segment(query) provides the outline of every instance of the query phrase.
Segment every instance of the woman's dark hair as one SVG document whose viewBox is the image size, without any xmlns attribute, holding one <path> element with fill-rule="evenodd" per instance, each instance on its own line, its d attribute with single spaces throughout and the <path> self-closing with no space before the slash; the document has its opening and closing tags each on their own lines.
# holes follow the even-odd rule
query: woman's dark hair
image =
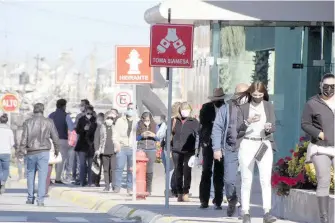
<svg viewBox="0 0 335 223">
<path fill-rule="evenodd" d="M 151 119 L 150 120 L 149 131 L 154 132 L 152 133 L 156 133 L 156 129 L 157 125 L 154 120 L 152 114 L 149 112 L 144 112 L 141 117 L 141 119 L 138 124 L 137 133 L 137 135 L 139 135 L 144 132 L 149 130 L 148 129 L 146 125 L 145 127 L 143 120 L 147 118 Z"/>
<path fill-rule="evenodd" d="M 0 117 L 0 123 L 2 124 L 6 124 L 8 121 L 8 116 L 5 112 L 5 114 L 2 114 Z"/>
<path fill-rule="evenodd" d="M 248 90 L 240 94 L 238 98 L 236 99 L 236 103 L 238 102 L 245 97 L 247 97 L 247 102 L 250 103 L 252 99 L 252 96 L 251 96 L 253 92 L 257 91 L 264 94 L 263 99 L 265 101 L 269 101 L 269 95 L 267 89 L 267 87 L 262 83 L 264 82 L 257 81 L 255 82 L 253 82 L 248 89 Z"/>
</svg>

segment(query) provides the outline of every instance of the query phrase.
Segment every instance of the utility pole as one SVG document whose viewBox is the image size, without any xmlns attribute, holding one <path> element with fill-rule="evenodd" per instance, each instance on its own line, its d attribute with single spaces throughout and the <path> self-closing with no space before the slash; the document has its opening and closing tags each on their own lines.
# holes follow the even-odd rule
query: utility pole
<svg viewBox="0 0 335 223">
<path fill-rule="evenodd" d="M 96 57 L 95 53 L 96 55 L 96 46 L 94 46 L 93 52 L 91 54 L 90 59 L 91 81 L 92 82 L 91 85 L 91 93 L 92 101 L 96 100 L 95 99 L 94 95 L 95 91 L 94 92 L 96 80 L 96 68 L 95 63 Z"/>
<path fill-rule="evenodd" d="M 36 61 L 36 67 L 35 80 L 35 84 L 37 84 L 38 80 L 39 65 L 39 62 L 41 59 L 39 55 L 38 55 L 35 57 L 34 58 Z"/>
</svg>

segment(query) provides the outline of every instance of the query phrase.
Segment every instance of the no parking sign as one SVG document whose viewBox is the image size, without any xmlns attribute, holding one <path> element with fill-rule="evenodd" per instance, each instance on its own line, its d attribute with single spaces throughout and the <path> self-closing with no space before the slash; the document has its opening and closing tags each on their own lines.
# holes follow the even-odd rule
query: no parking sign
<svg viewBox="0 0 335 223">
<path fill-rule="evenodd" d="M 119 110 L 125 110 L 127 107 L 129 103 L 133 102 L 133 91 L 131 90 L 120 89 L 119 91 L 115 92 L 114 103 L 113 102 L 114 108 L 115 108 Z"/>
</svg>

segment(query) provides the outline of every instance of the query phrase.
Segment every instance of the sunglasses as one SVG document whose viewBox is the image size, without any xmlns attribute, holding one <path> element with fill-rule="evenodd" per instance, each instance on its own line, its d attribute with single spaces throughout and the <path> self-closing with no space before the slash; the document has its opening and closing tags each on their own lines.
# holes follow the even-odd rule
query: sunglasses
<svg viewBox="0 0 335 223">
<path fill-rule="evenodd" d="M 323 88 L 327 89 L 328 88 L 334 89 L 335 84 L 325 84 L 324 83 Z"/>
</svg>

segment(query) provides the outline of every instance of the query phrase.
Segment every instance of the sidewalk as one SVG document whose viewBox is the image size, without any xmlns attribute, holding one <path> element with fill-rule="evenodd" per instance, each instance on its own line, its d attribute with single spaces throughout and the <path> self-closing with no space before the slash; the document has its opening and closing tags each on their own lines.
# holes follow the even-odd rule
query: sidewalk
<svg viewBox="0 0 335 223">
<path fill-rule="evenodd" d="M 164 193 L 165 187 L 164 170 L 162 164 L 155 164 L 155 169 L 152 196 L 144 200 L 132 201 L 131 197 L 127 195 L 125 189 L 121 190 L 121 194 L 106 193 L 102 192 L 102 188 L 75 187 L 74 185 L 54 186 L 51 188 L 49 193 L 51 197 L 61 198 L 61 199 L 89 209 L 105 212 L 117 217 L 132 219 L 140 219 L 143 223 L 178 222 L 199 222 L 203 223 L 220 222 L 224 223 L 233 222 L 241 222 L 236 217 L 230 218 L 226 217 L 226 204 L 223 211 L 218 211 L 211 208 L 204 210 L 199 209 L 198 189 L 201 175 L 201 169 L 196 168 L 193 170 L 191 191 L 192 195 L 191 202 L 185 203 L 176 202 L 175 198 L 170 198 L 170 208 L 166 209 L 164 205 Z M 254 187 L 251 200 L 252 204 L 251 213 L 253 217 L 252 223 L 262 223 L 263 210 L 259 204 L 262 204 L 259 184 L 258 179 L 254 181 Z M 290 221 L 277 220 L 278 223 L 289 223 Z"/>
</svg>

